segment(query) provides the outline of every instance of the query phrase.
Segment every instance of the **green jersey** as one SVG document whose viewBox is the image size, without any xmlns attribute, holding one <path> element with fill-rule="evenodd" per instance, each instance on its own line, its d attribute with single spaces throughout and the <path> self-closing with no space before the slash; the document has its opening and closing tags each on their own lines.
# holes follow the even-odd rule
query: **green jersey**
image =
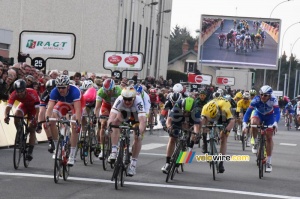
<svg viewBox="0 0 300 199">
<path fill-rule="evenodd" d="M 103 100 L 106 103 L 108 103 L 112 105 L 116 99 L 117 97 L 121 95 L 122 88 L 121 87 L 117 85 L 117 87 L 116 85 L 113 91 L 113 94 L 110 96 L 108 96 L 104 89 L 103 88 L 103 87 L 98 90 L 97 92 L 97 96 L 96 101 L 99 102 Z"/>
</svg>

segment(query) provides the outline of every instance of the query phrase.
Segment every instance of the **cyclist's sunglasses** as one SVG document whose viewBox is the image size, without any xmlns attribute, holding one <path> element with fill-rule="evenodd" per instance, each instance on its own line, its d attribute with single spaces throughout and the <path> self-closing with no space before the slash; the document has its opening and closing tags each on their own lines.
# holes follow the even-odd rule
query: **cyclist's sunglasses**
<svg viewBox="0 0 300 199">
<path fill-rule="evenodd" d="M 261 97 L 267 97 L 271 95 L 268 94 L 260 94 Z"/>
<path fill-rule="evenodd" d="M 123 97 L 123 100 L 126 101 L 132 101 L 134 99 L 132 98 L 127 98 Z"/>
<path fill-rule="evenodd" d="M 68 87 L 57 87 L 58 90 L 62 89 L 66 89 Z"/>
</svg>

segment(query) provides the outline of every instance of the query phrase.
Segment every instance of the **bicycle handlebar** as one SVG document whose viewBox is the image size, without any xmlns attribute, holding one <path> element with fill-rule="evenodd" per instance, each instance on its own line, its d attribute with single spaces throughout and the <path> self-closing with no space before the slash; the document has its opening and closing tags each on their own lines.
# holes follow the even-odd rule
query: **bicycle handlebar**
<svg viewBox="0 0 300 199">
<path fill-rule="evenodd" d="M 19 119 L 32 119 L 35 117 L 32 118 L 21 116 L 22 117 L 18 116 L 12 115 L 7 115 L 7 117 L 11 117 Z"/>
</svg>

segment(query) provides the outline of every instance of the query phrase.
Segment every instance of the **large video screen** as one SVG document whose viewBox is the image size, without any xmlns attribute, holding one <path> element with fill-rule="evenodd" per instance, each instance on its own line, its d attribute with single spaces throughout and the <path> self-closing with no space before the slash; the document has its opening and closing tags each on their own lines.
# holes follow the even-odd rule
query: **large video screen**
<svg viewBox="0 0 300 199">
<path fill-rule="evenodd" d="M 281 21 L 280 19 L 262 18 L 239 17 L 231 16 L 201 15 L 201 21 L 200 28 L 198 58 L 201 68 L 204 66 L 229 67 L 240 68 L 253 68 L 273 70 L 277 70 L 278 66 L 278 59 Z"/>
</svg>

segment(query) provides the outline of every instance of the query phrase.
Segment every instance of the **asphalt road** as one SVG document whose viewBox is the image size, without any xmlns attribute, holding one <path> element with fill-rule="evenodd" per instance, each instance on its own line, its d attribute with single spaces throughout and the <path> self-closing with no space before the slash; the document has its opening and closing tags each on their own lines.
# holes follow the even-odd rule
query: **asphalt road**
<svg viewBox="0 0 300 199">
<path fill-rule="evenodd" d="M 233 27 L 233 20 L 224 20 L 224 26 L 222 32 L 220 27 L 206 40 L 203 46 L 200 50 L 200 56 L 201 54 L 200 60 L 203 64 L 207 64 L 211 66 L 218 66 L 220 67 L 228 65 L 232 67 L 236 66 L 237 67 L 241 68 L 258 67 L 267 69 L 272 66 L 274 70 L 277 60 L 277 49 L 278 45 L 271 36 L 266 33 L 266 38 L 265 43 L 263 48 L 256 49 L 256 48 L 252 51 L 246 53 L 242 52 L 235 53 L 233 45 L 228 49 L 226 49 L 226 42 L 224 42 L 224 46 L 220 49 L 219 44 L 218 37 L 220 33 L 228 34 Z M 250 27 L 249 33 L 254 33 L 255 35 L 258 31 L 253 28 L 253 22 L 249 20 L 249 29 Z"/>
<path fill-rule="evenodd" d="M 284 126 L 280 124 L 279 131 L 274 138 L 274 154 L 272 159 L 273 167 L 272 173 L 265 173 L 263 179 L 259 179 L 254 154 L 251 153 L 251 148 L 246 148 L 246 151 L 242 151 L 240 142 L 234 140 L 232 134 L 230 135 L 227 150 L 229 155 L 250 155 L 250 162 L 228 162 L 224 163 L 226 171 L 222 174 L 218 174 L 215 182 L 212 177 L 212 172 L 206 162 L 199 163 L 195 160 L 190 164 L 185 164 L 185 171 L 176 175 L 174 180 L 169 183 L 164 182 L 166 175 L 159 171 L 165 162 L 165 151 L 168 138 L 165 132 L 157 130 L 153 135 L 146 134 L 143 143 L 143 148 L 138 161 L 136 177 L 126 177 L 125 186 L 119 190 L 115 190 L 114 185 L 110 180 L 113 170 L 103 171 L 102 164 L 99 160 L 95 160 L 93 165 L 84 166 L 83 162 L 77 158 L 77 162 L 71 171 L 70 178 L 66 181 L 60 180 L 58 184 L 55 184 L 53 178 L 53 161 L 50 154 L 47 151 L 47 143 L 41 143 L 35 146 L 34 157 L 28 168 L 24 168 L 22 164 L 17 171 L 13 167 L 13 148 L 4 148 L 0 149 L 1 154 L 0 159 L 0 198 L 33 198 L 40 199 L 59 198 L 66 199 L 70 198 L 74 199 L 93 198 L 120 198 L 159 199 L 164 198 L 168 199 L 181 198 L 212 198 L 216 199 L 249 198 L 296 198 L 300 196 L 299 181 L 300 173 L 299 168 L 300 162 L 299 151 L 300 131 L 291 130 L 287 131 Z M 199 148 L 195 148 L 196 154 L 200 155 L 201 153 Z"/>
</svg>

